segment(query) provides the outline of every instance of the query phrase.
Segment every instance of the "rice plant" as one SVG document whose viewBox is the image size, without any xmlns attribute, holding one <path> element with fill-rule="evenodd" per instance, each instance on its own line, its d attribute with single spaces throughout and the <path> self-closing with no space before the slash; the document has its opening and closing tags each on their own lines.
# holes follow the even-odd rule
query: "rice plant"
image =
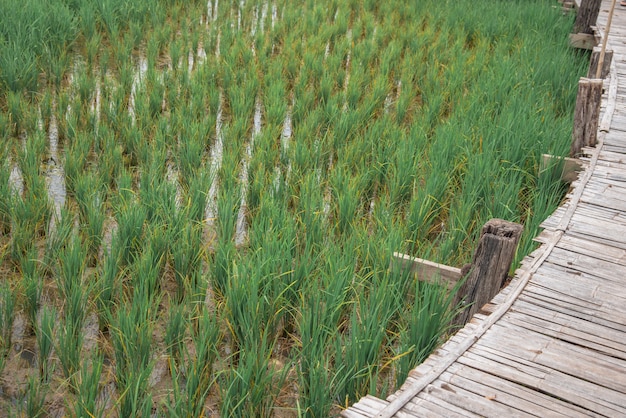
<svg viewBox="0 0 626 418">
<path fill-rule="evenodd" d="M 106 405 L 99 400 L 101 392 L 100 380 L 102 372 L 104 358 L 101 352 L 96 351 L 92 356 L 89 362 L 85 362 L 82 366 L 77 381 L 78 386 L 76 390 L 77 395 L 71 413 L 76 417 L 103 417 L 105 412 Z"/>
<path fill-rule="evenodd" d="M 34 331 L 37 326 L 37 318 L 41 303 L 41 299 L 43 284 L 43 277 L 42 272 L 39 266 L 38 255 L 38 249 L 33 245 L 22 258 L 20 264 L 25 302 L 26 307 L 31 326 Z"/>
<path fill-rule="evenodd" d="M 76 379 L 80 368 L 84 339 L 83 327 L 87 313 L 87 304 L 91 291 L 91 283 L 85 279 L 86 253 L 78 237 L 74 237 L 67 248 L 62 251 L 59 255 L 58 287 L 64 302 L 63 317 L 57 333 L 57 344 L 55 351 L 59 358 L 64 376 L 69 381 L 71 390 L 76 390 Z"/>
<path fill-rule="evenodd" d="M 56 315 L 57 313 L 55 309 L 48 306 L 44 306 L 41 312 L 39 325 L 35 329 L 38 351 L 38 363 L 40 380 L 45 383 L 49 382 L 50 377 L 54 370 L 53 366 L 50 361 L 50 357 L 53 347 L 55 339 L 55 327 Z"/>
<path fill-rule="evenodd" d="M 401 316 L 405 323 L 400 332 L 400 341 L 397 349 L 399 358 L 396 370 L 396 383 L 399 387 L 406 379 L 410 370 L 425 359 L 439 344 L 442 337 L 448 333 L 453 319 L 458 311 L 458 307 L 453 306 L 454 297 L 460 285 L 461 281 L 450 291 L 446 291 L 443 286 L 415 280 L 414 288 L 412 294 L 413 299 L 406 314 Z"/>
<path fill-rule="evenodd" d="M 12 330 L 14 319 L 14 313 L 16 298 L 15 293 L 8 282 L 3 282 L 0 285 L 0 370 L 3 370 L 6 363 L 6 357 L 11 347 L 11 342 Z"/>
<path fill-rule="evenodd" d="M 186 349 L 181 352 L 185 361 L 175 369 L 173 374 L 174 388 L 173 395 L 167 406 L 170 416 L 177 417 L 202 417 L 205 413 L 205 400 L 214 381 L 213 369 L 217 354 L 217 348 L 220 341 L 220 333 L 216 317 L 204 310 L 198 319 L 199 326 L 192 334 L 194 356 L 192 350 Z"/>
</svg>

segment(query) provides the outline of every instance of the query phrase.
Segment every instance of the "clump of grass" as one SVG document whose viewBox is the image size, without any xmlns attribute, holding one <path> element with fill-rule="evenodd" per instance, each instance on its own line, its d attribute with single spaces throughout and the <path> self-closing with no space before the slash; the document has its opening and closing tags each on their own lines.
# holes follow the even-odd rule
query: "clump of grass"
<svg viewBox="0 0 626 418">
<path fill-rule="evenodd" d="M 31 375 L 28 378 L 25 389 L 21 395 L 21 401 L 17 410 L 26 416 L 35 418 L 46 416 L 47 412 L 45 406 L 46 395 L 49 389 L 47 385 L 39 380 L 35 376 Z"/>
<path fill-rule="evenodd" d="M 205 407 L 205 402 L 214 379 L 213 368 L 217 355 L 217 348 L 220 341 L 220 333 L 217 318 L 204 309 L 197 320 L 198 326 L 192 333 L 193 351 L 188 349 L 183 351 L 185 362 L 178 367 L 173 374 L 174 388 L 173 395 L 168 405 L 168 412 L 174 417 L 203 416 Z"/>
<path fill-rule="evenodd" d="M 35 329 L 37 325 L 37 318 L 40 306 L 43 283 L 43 278 L 41 270 L 38 266 L 38 249 L 33 245 L 22 258 L 20 264 L 20 268 L 22 276 L 23 289 L 25 297 L 25 304 L 32 329 Z"/>
<path fill-rule="evenodd" d="M 85 417 L 87 416 L 96 418 L 104 416 L 106 405 L 99 401 L 99 397 L 101 388 L 100 384 L 100 380 L 102 372 L 104 358 L 101 352 L 97 350 L 92 356 L 90 361 L 83 364 L 81 368 L 77 383 L 78 386 L 76 392 L 77 394 L 75 402 L 72 407 L 74 416 L 79 417 Z"/>
<path fill-rule="evenodd" d="M 98 317 L 100 331 L 104 332 L 108 331 L 115 307 L 121 296 L 119 279 L 121 274 L 119 263 L 119 250 L 117 246 L 119 245 L 117 240 L 112 240 L 111 249 L 104 251 L 104 261 L 100 264 L 95 285 L 97 290 L 96 297 L 96 302 Z"/>
<path fill-rule="evenodd" d="M 104 209 L 103 186 L 99 181 L 98 177 L 91 173 L 82 173 L 77 179 L 75 183 L 75 195 L 79 210 L 80 231 L 87 249 L 88 265 L 94 266 L 99 255 L 100 247 L 102 243 L 105 215 Z"/>
<path fill-rule="evenodd" d="M 400 316 L 404 324 L 400 329 L 400 341 L 397 349 L 398 359 L 396 370 L 396 384 L 399 386 L 404 383 L 411 369 L 422 362 L 438 345 L 442 337 L 446 335 L 451 330 L 452 320 L 458 312 L 458 307 L 453 306 L 455 294 L 460 286 L 461 281 L 450 291 L 444 286 L 415 280 L 414 288 L 412 294 L 412 303 L 408 306 L 406 314 Z"/>
<path fill-rule="evenodd" d="M 0 370 L 3 370 L 6 363 L 6 357 L 11 347 L 11 342 L 12 330 L 14 319 L 14 311 L 16 299 L 15 293 L 8 282 L 5 281 L 0 284 Z"/>
<path fill-rule="evenodd" d="M 59 358 L 64 375 L 69 380 L 71 389 L 76 390 L 76 374 L 80 369 L 81 360 L 84 338 L 83 328 L 87 312 L 86 306 L 92 287 L 85 277 L 86 257 L 86 251 L 78 237 L 74 236 L 69 245 L 60 252 L 59 257 L 58 285 L 60 294 L 64 301 L 63 317 L 57 335 L 57 346 L 55 350 Z"/>
<path fill-rule="evenodd" d="M 50 361 L 50 357 L 55 339 L 54 337 L 55 324 L 57 313 L 54 308 L 44 305 L 41 311 L 40 321 L 39 325 L 35 330 L 38 349 L 38 363 L 40 380 L 45 383 L 49 381 L 52 371 Z"/>
</svg>

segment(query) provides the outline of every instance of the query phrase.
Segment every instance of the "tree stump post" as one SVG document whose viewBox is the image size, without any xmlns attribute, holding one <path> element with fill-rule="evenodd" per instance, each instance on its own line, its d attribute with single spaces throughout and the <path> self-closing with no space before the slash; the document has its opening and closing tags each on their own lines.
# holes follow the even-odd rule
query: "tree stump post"
<svg viewBox="0 0 626 418">
<path fill-rule="evenodd" d="M 457 325 L 462 326 L 469 321 L 474 314 L 485 304 L 491 300 L 500 290 L 507 278 L 523 228 L 522 225 L 500 219 L 492 219 L 483 226 L 480 239 L 471 264 L 464 267 L 463 270 L 467 276 L 456 296 L 455 305 L 461 303 L 463 307 L 453 322 Z"/>
<path fill-rule="evenodd" d="M 575 23 L 573 29 L 573 33 L 580 33 L 593 34 L 592 26 L 595 26 L 601 5 L 601 0 L 581 0 L 581 4 L 577 13 Z"/>
<path fill-rule="evenodd" d="M 598 67 L 601 54 L 601 47 L 594 47 L 592 53 L 587 78 L 592 79 L 596 78 L 597 69 Z M 603 58 L 602 66 L 599 79 L 606 79 L 610 71 L 610 67 L 613 56 L 613 50 L 607 49 Z"/>
<path fill-rule="evenodd" d="M 578 157 L 581 153 L 582 147 L 594 147 L 596 143 L 603 83 L 602 79 L 592 79 L 584 78 L 580 78 L 574 117 L 574 125 L 572 135 L 572 143 L 570 153 L 570 157 Z"/>
</svg>

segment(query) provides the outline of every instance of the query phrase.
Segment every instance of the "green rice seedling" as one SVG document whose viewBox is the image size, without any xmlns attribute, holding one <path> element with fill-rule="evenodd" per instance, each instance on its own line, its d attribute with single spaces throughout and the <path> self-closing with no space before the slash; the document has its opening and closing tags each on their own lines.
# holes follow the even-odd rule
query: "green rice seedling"
<svg viewBox="0 0 626 418">
<path fill-rule="evenodd" d="M 382 351 L 388 337 L 387 332 L 391 320 L 397 313 L 401 289 L 399 284 L 386 277 L 377 278 L 372 276 L 372 282 L 379 280 L 370 291 L 368 295 L 362 295 L 358 297 L 352 310 L 349 321 L 350 333 L 336 340 L 336 358 L 341 359 L 341 363 L 346 365 L 344 372 L 348 377 L 343 387 L 337 388 L 336 395 L 337 401 L 342 405 L 352 402 L 371 391 L 376 391 L 376 386 L 381 370 L 381 359 Z"/>
<path fill-rule="evenodd" d="M 52 118 L 53 108 L 53 101 L 52 94 L 49 89 L 46 89 L 38 98 L 39 111 L 43 125 L 43 131 L 47 132 L 49 131 L 50 123 Z"/>
<path fill-rule="evenodd" d="M 118 241 L 115 237 L 111 244 L 111 248 L 104 251 L 103 261 L 100 265 L 96 278 L 96 287 L 97 291 L 95 299 L 97 310 L 100 331 L 105 332 L 109 330 L 110 322 L 113 317 L 114 309 L 121 296 L 121 287 L 118 279 L 121 274 L 120 266 L 118 261 L 120 252 Z"/>
<path fill-rule="evenodd" d="M 86 308 L 91 289 L 90 282 L 86 281 L 84 276 L 86 257 L 86 252 L 82 247 L 79 238 L 75 236 L 69 246 L 59 254 L 59 288 L 65 302 L 63 312 L 63 319 L 57 334 L 57 346 L 55 350 L 59 358 L 64 376 L 70 383 L 70 389 L 74 391 L 77 387 L 77 371 L 79 373 L 84 339 L 83 327 L 87 313 Z"/>
<path fill-rule="evenodd" d="M 55 214 L 54 228 L 50 222 L 48 225 L 48 231 L 46 234 L 46 238 L 43 262 L 43 268 L 46 275 L 52 275 L 58 261 L 58 257 L 62 249 L 69 244 L 72 234 L 74 226 L 74 216 L 70 210 L 65 207 L 62 207 L 58 216 Z"/>
<path fill-rule="evenodd" d="M 220 333 L 217 318 L 204 309 L 198 319 L 198 329 L 192 333 L 193 346 L 195 355 L 191 355 L 191 350 L 184 350 L 186 361 L 184 368 L 179 368 L 173 378 L 174 382 L 173 398 L 169 402 L 168 407 L 171 417 L 199 417 L 205 414 L 205 402 L 214 381 L 213 369 L 217 354 L 217 348 L 220 341 Z"/>
<path fill-rule="evenodd" d="M 36 93 L 38 85 L 38 79 L 37 58 L 35 52 L 29 48 L 24 48 L 24 45 L 18 40 L 11 40 L 8 42 L 3 42 L 0 58 L 0 83 L 5 91 L 11 94 L 15 94 L 20 95 L 23 90 Z M 18 121 L 13 119 L 14 123 Z"/>
<path fill-rule="evenodd" d="M 7 111 L 9 118 L 9 123 L 13 128 L 12 130 L 14 136 L 20 133 L 23 127 L 25 115 L 26 107 L 22 94 L 18 92 L 8 91 L 6 95 L 6 103 Z"/>
<path fill-rule="evenodd" d="M 12 195 L 11 218 L 13 222 L 11 226 L 11 241 L 10 256 L 14 263 L 19 264 L 19 260 L 28 250 L 36 239 L 44 235 L 47 226 L 51 217 L 52 209 L 50 208 L 47 190 L 42 188 L 41 182 L 37 181 L 37 190 L 27 190 L 23 196 L 16 195 Z"/>
<path fill-rule="evenodd" d="M 177 234 L 174 243 L 171 248 L 171 256 L 172 264 L 177 285 L 177 300 L 180 304 L 184 296 L 187 285 L 193 276 L 201 271 L 201 264 L 203 251 L 202 244 L 202 229 L 196 225 L 187 222 Z"/>
<path fill-rule="evenodd" d="M 186 209 L 191 220 L 199 225 L 204 222 L 205 210 L 207 206 L 209 191 L 214 180 L 213 176 L 209 169 L 205 168 L 194 173 L 189 181 L 189 186 L 186 191 L 188 196 L 188 205 Z"/>
<path fill-rule="evenodd" d="M 458 312 L 458 308 L 453 305 L 455 296 L 460 286 L 461 281 L 450 291 L 444 286 L 415 280 L 414 287 L 406 313 L 399 318 L 406 324 L 400 328 L 400 341 L 397 349 L 398 355 L 398 360 L 396 364 L 396 384 L 399 386 L 404 383 L 411 369 L 422 362 L 436 348 L 443 337 L 452 329 L 452 321 Z"/>
<path fill-rule="evenodd" d="M 28 417 L 36 418 L 41 417 L 45 417 L 47 413 L 45 406 L 45 402 L 48 389 L 48 385 L 37 379 L 34 375 L 29 375 L 27 382 L 26 387 L 21 395 L 22 399 L 19 405 L 20 405 L 18 409 L 21 413 Z"/>
<path fill-rule="evenodd" d="M 123 204 L 123 206 L 116 209 L 116 218 L 118 227 L 115 235 L 119 246 L 120 254 L 120 261 L 124 267 L 132 264 L 138 255 L 141 248 L 141 241 L 144 234 L 144 226 L 147 216 L 147 211 L 144 205 L 131 201 Z"/>
<path fill-rule="evenodd" d="M 271 415 L 279 392 L 285 378 L 287 366 L 283 364 L 282 368 L 277 364 L 271 362 L 273 344 L 268 341 L 270 337 L 264 332 L 257 346 L 246 344 L 238 354 L 237 366 L 231 364 L 231 368 L 223 372 L 220 377 L 221 399 L 221 404 L 220 408 L 222 416 L 242 417 L 257 416 L 267 416 Z"/>
<path fill-rule="evenodd" d="M 42 131 L 37 131 L 35 134 L 30 136 L 24 147 L 18 150 L 18 163 L 24 182 L 24 191 L 33 195 L 46 191 L 45 181 L 41 173 L 40 163 L 44 156 L 46 145 L 46 139 Z"/>
<path fill-rule="evenodd" d="M 88 265 L 93 266 L 96 264 L 103 237 L 105 214 L 103 206 L 104 200 L 102 194 L 103 185 L 99 183 L 99 179 L 94 173 L 81 173 L 75 182 L 75 195 L 79 210 L 80 231 L 87 249 Z"/>
<path fill-rule="evenodd" d="M 92 141 L 89 136 L 81 131 L 78 135 L 75 140 L 71 142 L 69 146 L 65 148 L 64 168 L 66 189 L 69 195 L 73 195 L 76 190 L 76 182 L 82 174 L 86 167 L 88 155 L 91 149 Z"/>
<path fill-rule="evenodd" d="M 7 155 L 8 154 L 7 150 L 0 151 L 0 227 L 0 236 L 5 236 L 10 232 L 11 222 L 11 212 L 12 214 L 11 205 L 12 199 L 11 186 L 9 181 L 11 170 L 9 166 Z"/>
<path fill-rule="evenodd" d="M 41 310 L 39 326 L 35 329 L 38 351 L 38 363 L 40 380 L 45 383 L 48 382 L 53 371 L 52 365 L 50 362 L 50 357 L 55 339 L 54 330 L 55 332 L 55 323 L 57 316 L 56 310 L 52 307 L 44 305 Z"/>
<path fill-rule="evenodd" d="M 14 316 L 14 312 L 16 297 L 15 293 L 8 282 L 4 281 L 0 284 L 0 370 L 3 370 L 6 363 L 6 357 L 11 347 L 11 339 Z"/>
<path fill-rule="evenodd" d="M 104 416 L 106 405 L 99 401 L 100 392 L 100 380 L 102 372 L 104 357 L 102 353 L 97 350 L 92 356 L 90 362 L 85 362 L 81 367 L 77 384 L 76 397 L 74 404 L 72 406 L 72 412 L 75 417 L 85 417 L 87 416 L 96 418 Z"/>
<path fill-rule="evenodd" d="M 22 283 L 25 299 L 25 303 L 32 330 L 36 329 L 37 323 L 37 318 L 40 306 L 41 297 L 43 286 L 43 277 L 40 269 L 38 265 L 38 249 L 34 246 L 31 247 L 22 258 L 20 262 L 20 267 L 22 278 Z"/>
<path fill-rule="evenodd" d="M 338 167 L 332 173 L 331 181 L 333 196 L 336 202 L 336 209 L 335 216 L 337 221 L 338 231 L 341 234 L 349 233 L 354 224 L 357 214 L 357 209 L 360 205 L 360 198 L 359 193 L 361 186 L 353 179 L 351 179 L 348 173 L 345 169 Z"/>
<path fill-rule="evenodd" d="M 152 409 L 152 400 L 148 390 L 148 380 L 152 371 L 153 363 L 151 356 L 152 335 L 156 309 L 150 309 L 158 303 L 157 297 L 149 294 L 146 289 L 134 293 L 132 300 L 117 311 L 111 326 L 112 341 L 115 357 L 115 366 L 116 384 L 119 395 L 118 412 L 121 416 L 150 417 Z"/>
<path fill-rule="evenodd" d="M 312 282 L 303 290 L 302 305 L 300 310 L 299 331 L 300 341 L 298 358 L 300 359 L 298 379 L 300 394 L 299 403 L 306 417 L 328 416 L 334 401 L 334 393 L 346 383 L 340 377 L 343 373 L 343 369 L 333 370 L 330 349 L 340 335 L 337 331 L 341 326 L 340 322 L 349 306 L 350 288 L 354 275 L 354 262 L 331 246 L 323 255 L 327 266 L 320 271 L 321 280 Z"/>
<path fill-rule="evenodd" d="M 177 304 L 171 299 L 168 320 L 166 327 L 165 336 L 164 340 L 169 358 L 170 375 L 174 376 L 176 371 L 181 364 L 185 334 L 187 328 L 188 320 L 185 310 L 185 305 L 181 304 Z"/>
</svg>

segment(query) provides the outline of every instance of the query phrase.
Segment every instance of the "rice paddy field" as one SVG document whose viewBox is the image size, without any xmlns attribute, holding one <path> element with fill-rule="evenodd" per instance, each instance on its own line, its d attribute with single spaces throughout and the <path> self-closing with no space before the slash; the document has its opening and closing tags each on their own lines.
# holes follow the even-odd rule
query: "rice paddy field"
<svg viewBox="0 0 626 418">
<path fill-rule="evenodd" d="M 480 227 L 493 216 L 525 225 L 518 260 L 530 251 L 540 222 L 557 207 L 566 189 L 557 176 L 537 174 L 541 154 L 568 154 L 578 78 L 587 72 L 588 56 L 566 45 L 573 17 L 563 15 L 556 1 L 387 0 L 209 0 L 21 0 L 0 0 L 0 289 L 0 413 L 4 416 L 147 417 L 330 416 L 368 392 L 383 395 L 401 385 L 406 376 L 450 331 L 452 293 L 388 269 L 393 250 L 456 266 L 470 261 Z"/>
</svg>

